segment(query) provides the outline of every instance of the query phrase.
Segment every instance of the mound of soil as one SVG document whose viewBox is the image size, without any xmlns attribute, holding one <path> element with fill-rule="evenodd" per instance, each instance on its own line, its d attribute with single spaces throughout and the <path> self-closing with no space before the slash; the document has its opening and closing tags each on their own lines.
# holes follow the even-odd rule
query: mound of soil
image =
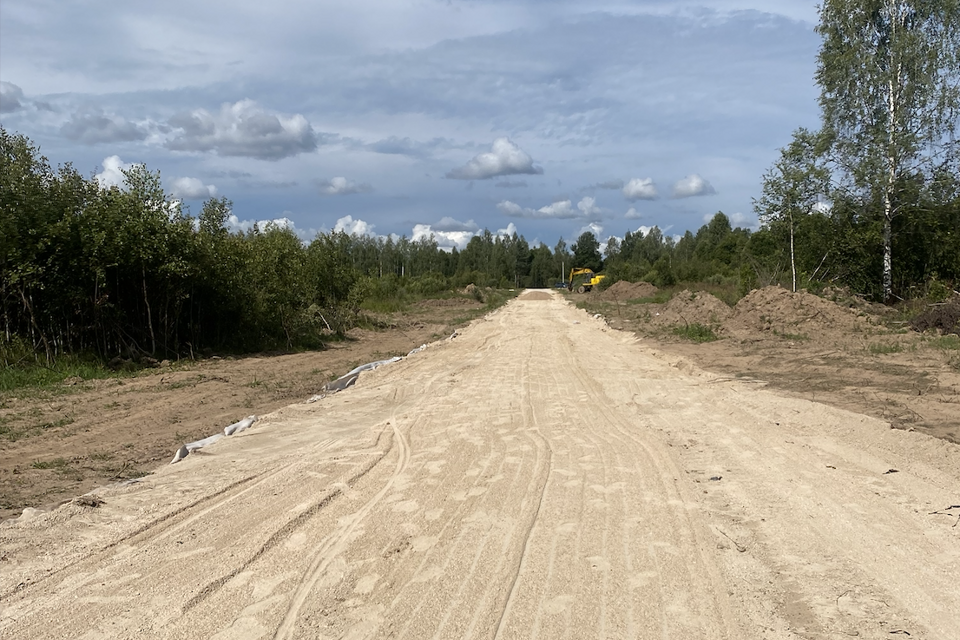
<svg viewBox="0 0 960 640">
<path fill-rule="evenodd" d="M 847 308 L 804 291 L 794 293 L 777 286 L 770 286 L 751 292 L 740 300 L 734 310 L 733 316 L 725 325 L 727 329 L 736 332 L 775 332 L 785 334 L 801 334 L 811 336 L 819 334 L 826 330 L 853 331 L 862 330 L 871 324 L 870 320 L 855 309 Z"/>
<path fill-rule="evenodd" d="M 709 326 L 721 325 L 732 316 L 733 310 L 719 299 L 707 292 L 692 292 L 688 290 L 683 290 L 666 303 L 657 314 L 650 320 L 652 324 L 660 326 L 668 326 L 694 324 Z"/>
<path fill-rule="evenodd" d="M 946 303 L 933 306 L 919 315 L 909 323 L 914 330 L 921 332 L 931 329 L 937 329 L 943 336 L 951 333 L 960 335 L 960 297 Z"/>
<path fill-rule="evenodd" d="M 847 287 L 833 286 L 826 286 L 820 294 L 820 297 L 834 302 L 839 306 L 862 311 L 870 315 L 878 316 L 891 315 L 897 315 L 896 309 L 880 303 L 871 302 L 867 300 L 862 296 L 851 291 Z"/>
<path fill-rule="evenodd" d="M 655 286 L 646 282 L 638 282 L 634 283 L 620 280 L 598 294 L 598 297 L 603 300 L 616 301 L 623 301 L 641 298 L 647 298 L 653 296 L 659 289 Z"/>
</svg>

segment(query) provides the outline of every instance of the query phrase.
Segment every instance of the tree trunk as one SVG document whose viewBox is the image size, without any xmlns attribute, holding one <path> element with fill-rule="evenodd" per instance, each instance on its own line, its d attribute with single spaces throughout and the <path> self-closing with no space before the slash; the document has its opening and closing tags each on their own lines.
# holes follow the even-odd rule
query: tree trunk
<svg viewBox="0 0 960 640">
<path fill-rule="evenodd" d="M 142 282 L 144 299 L 147 315 L 147 321 L 151 342 L 151 356 L 156 353 L 156 342 L 154 330 L 152 322 L 152 315 L 147 293 L 147 290 L 145 276 L 145 268 L 142 266 Z"/>
<path fill-rule="evenodd" d="M 892 209 L 890 199 L 890 191 L 888 189 L 885 195 L 885 206 L 882 235 L 883 251 L 883 263 L 882 278 L 883 298 L 884 302 L 888 302 L 892 297 Z"/>
<path fill-rule="evenodd" d="M 794 229 L 794 225 L 792 213 L 791 212 L 790 217 L 789 233 L 790 231 L 790 252 L 792 275 L 792 290 L 795 294 L 797 291 L 797 279 L 795 261 Z"/>
<path fill-rule="evenodd" d="M 54 359 L 52 349 L 47 339 L 37 323 L 33 309 L 28 297 L 22 287 L 20 290 L 21 297 L 30 317 L 31 324 L 33 328 L 39 336 L 44 346 L 47 363 L 51 363 Z"/>
</svg>

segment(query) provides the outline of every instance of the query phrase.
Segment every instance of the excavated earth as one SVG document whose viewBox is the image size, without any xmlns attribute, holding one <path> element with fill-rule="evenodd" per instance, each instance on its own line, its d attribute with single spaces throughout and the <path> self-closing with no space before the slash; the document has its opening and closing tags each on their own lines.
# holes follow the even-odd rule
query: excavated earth
<svg viewBox="0 0 960 640">
<path fill-rule="evenodd" d="M 839 291 L 826 292 L 832 299 L 801 292 L 793 293 L 777 286 L 752 291 L 732 308 L 708 292 L 681 291 L 664 303 L 637 301 L 611 303 L 599 297 L 586 298 L 588 310 L 604 315 L 612 327 L 637 334 L 650 347 L 688 358 L 704 369 L 740 379 L 752 379 L 788 394 L 875 416 L 896 428 L 915 430 L 960 444 L 960 338 L 950 321 L 960 302 L 932 306 L 911 323 L 896 320 L 896 310 L 867 302 Z M 695 324 L 710 328 L 718 340 L 699 344 L 690 342 L 675 332 Z M 927 330 L 922 333 L 906 328 L 911 325 Z"/>
<path fill-rule="evenodd" d="M 355 386 L 311 404 L 296 403 L 264 416 L 257 424 L 138 481 L 99 489 L 80 502 L 0 524 L 0 636 L 23 638 L 749 638 L 957 638 L 960 613 L 960 446 L 916 432 L 890 429 L 888 422 L 703 371 L 682 357 L 664 353 L 565 302 L 561 293 L 532 292 L 402 361 L 362 374 Z"/>
</svg>

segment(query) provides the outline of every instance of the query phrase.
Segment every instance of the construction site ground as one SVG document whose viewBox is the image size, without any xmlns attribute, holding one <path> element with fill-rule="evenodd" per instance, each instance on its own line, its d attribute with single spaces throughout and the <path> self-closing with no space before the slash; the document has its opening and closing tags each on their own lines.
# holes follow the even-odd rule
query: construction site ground
<svg viewBox="0 0 960 640">
<path fill-rule="evenodd" d="M 960 377 L 950 339 L 893 331 L 865 310 L 763 289 L 732 310 L 696 293 L 658 304 L 602 291 L 582 297 L 532 290 L 446 339 L 449 322 L 410 319 L 322 353 L 205 362 L 127 379 L 80 383 L 60 395 L 4 398 L 0 417 L 18 426 L 27 415 L 48 424 L 3 443 L 1 481 L 9 516 L 26 505 L 51 507 L 55 496 L 89 494 L 55 509 L 31 509 L 0 524 L 0 634 L 26 638 L 428 638 L 955 638 L 960 628 Z M 328 380 L 363 362 L 395 355 L 434 339 L 423 352 L 361 375 L 356 386 L 313 403 L 303 402 Z M 209 435 L 249 413 L 264 416 L 252 428 L 167 465 L 177 445 Z M 677 324 L 711 326 L 721 340 L 693 345 L 672 333 Z M 106 469 L 82 477 L 84 467 Z"/>
</svg>

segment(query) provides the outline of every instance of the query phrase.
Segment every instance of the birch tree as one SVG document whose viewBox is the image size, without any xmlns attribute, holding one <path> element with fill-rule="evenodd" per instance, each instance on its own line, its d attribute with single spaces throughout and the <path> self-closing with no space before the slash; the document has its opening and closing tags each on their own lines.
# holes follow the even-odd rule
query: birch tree
<svg viewBox="0 0 960 640">
<path fill-rule="evenodd" d="M 795 131 L 792 143 L 780 150 L 780 159 L 764 174 L 761 199 L 754 201 L 754 207 L 762 223 L 772 228 L 779 225 L 787 226 L 789 242 L 789 250 L 792 278 L 792 291 L 797 292 L 797 278 L 795 240 L 796 225 L 803 217 L 811 214 L 829 190 L 829 173 L 821 160 L 820 137 L 802 128 Z"/>
<path fill-rule="evenodd" d="M 833 158 L 848 187 L 882 212 L 882 295 L 886 301 L 892 296 L 893 274 L 892 238 L 894 218 L 901 213 L 900 187 L 905 178 L 918 175 L 932 177 L 955 136 L 960 105 L 960 0 L 823 0 L 817 30 L 824 39 L 818 57 L 817 81 L 821 88 L 820 104 L 823 114 L 824 131 L 833 138 Z"/>
</svg>

